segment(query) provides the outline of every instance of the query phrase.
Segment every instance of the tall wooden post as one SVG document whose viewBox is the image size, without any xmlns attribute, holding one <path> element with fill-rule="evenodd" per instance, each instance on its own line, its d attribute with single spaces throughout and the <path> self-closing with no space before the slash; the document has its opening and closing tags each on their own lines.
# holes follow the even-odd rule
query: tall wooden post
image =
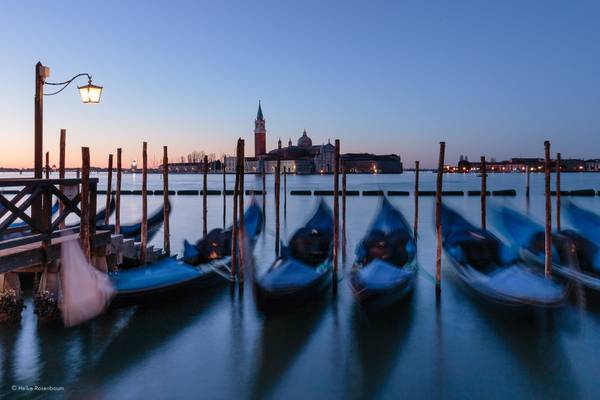
<svg viewBox="0 0 600 400">
<path fill-rule="evenodd" d="M 115 234 L 120 234 L 120 221 L 121 199 L 122 172 L 122 148 L 117 148 L 117 175 L 116 188 L 115 211 Z"/>
<path fill-rule="evenodd" d="M 239 199 L 238 212 L 239 217 L 238 238 L 239 256 L 238 279 L 239 286 L 243 286 L 244 264 L 245 261 L 244 256 L 245 234 L 244 207 L 244 203 L 245 189 L 244 185 L 245 163 L 245 142 L 242 138 L 238 140 L 239 156 L 239 194 L 238 201 Z"/>
<path fill-rule="evenodd" d="M 49 156 L 49 152 L 46 152 L 45 155 L 45 178 L 48 179 L 50 178 L 50 165 Z"/>
<path fill-rule="evenodd" d="M 148 225 L 147 216 L 148 212 L 147 195 L 147 142 L 143 142 L 142 167 L 142 211 L 141 234 L 141 241 L 140 262 L 142 265 L 146 263 L 147 256 L 148 234 Z"/>
<path fill-rule="evenodd" d="M 113 154 L 109 154 L 108 163 L 107 179 L 106 202 L 104 225 L 108 225 L 110 216 L 110 212 L 109 212 L 112 193 L 112 182 L 113 160 Z"/>
<path fill-rule="evenodd" d="M 89 224 L 90 220 L 89 216 L 90 214 L 90 200 L 89 202 L 90 194 L 89 176 L 90 160 L 90 153 L 88 147 L 82 147 L 82 160 L 81 193 L 81 206 L 80 229 L 80 239 L 84 253 L 89 260 L 91 255 L 90 240 L 90 228 Z"/>
<path fill-rule="evenodd" d="M 276 214 L 275 233 L 275 248 L 276 256 L 279 257 L 280 251 L 280 183 L 281 161 L 278 154 L 276 169 L 275 174 L 275 210 Z"/>
<path fill-rule="evenodd" d="M 545 274 L 548 278 L 552 273 L 552 245 L 551 210 L 550 181 L 551 179 L 550 174 L 551 170 L 550 149 L 550 141 L 544 141 L 545 153 L 545 223 Z"/>
<path fill-rule="evenodd" d="M 335 289 L 337 285 L 337 278 L 339 266 L 338 254 L 339 244 L 339 180 L 340 158 L 340 140 L 336 138 L 335 143 L 334 177 L 333 199 L 334 211 L 334 221 L 333 254 L 333 265 L 334 269 L 333 274 L 333 284 Z"/>
<path fill-rule="evenodd" d="M 284 183 L 283 187 L 284 205 L 284 217 L 288 216 L 287 215 L 287 169 L 288 168 L 284 167 L 283 172 L 283 179 Z"/>
<path fill-rule="evenodd" d="M 60 132 L 59 155 L 59 179 L 65 179 L 65 162 L 66 140 L 66 129 L 61 129 Z M 59 207 L 60 213 L 61 215 L 64 211 L 65 206 L 62 201 L 59 201 Z M 64 229 L 66 225 L 64 219 L 60 224 L 60 229 Z M 62 193 L 63 189 L 61 184 L 60 189 Z"/>
<path fill-rule="evenodd" d="M 343 162 L 341 163 L 342 175 L 342 257 L 343 265 L 345 265 L 346 255 L 346 209 L 347 183 L 346 168 Z"/>
<path fill-rule="evenodd" d="M 231 263 L 230 279 L 233 284 L 237 273 L 238 249 L 238 220 L 237 218 L 238 210 L 239 180 L 239 141 L 236 150 L 236 156 L 235 175 L 232 206 L 233 210 L 232 215 L 232 220 Z"/>
<path fill-rule="evenodd" d="M 203 199 L 203 237 L 207 237 L 207 184 L 208 162 L 208 158 L 205 154 L 203 162 L 203 189 L 202 193 Z"/>
<path fill-rule="evenodd" d="M 531 174 L 530 168 L 527 164 L 526 166 L 526 188 L 525 193 L 527 198 L 529 198 L 530 194 L 530 172 Z"/>
<path fill-rule="evenodd" d="M 170 213 L 169 190 L 169 171 L 168 150 L 168 146 L 163 146 L 163 203 L 164 207 L 163 212 L 163 217 L 164 221 L 163 226 L 163 240 L 164 244 L 163 245 L 164 252 L 168 257 L 170 254 Z"/>
<path fill-rule="evenodd" d="M 267 225 L 266 224 L 266 173 L 265 168 L 266 160 L 263 160 L 262 163 L 262 204 L 263 222 L 263 226 Z"/>
<path fill-rule="evenodd" d="M 481 166 L 480 170 L 481 174 L 481 228 L 486 231 L 486 208 L 487 188 L 487 184 L 486 180 L 487 176 L 487 172 L 485 156 L 481 156 Z"/>
<path fill-rule="evenodd" d="M 223 198 L 223 229 L 227 228 L 226 227 L 226 175 L 226 170 L 225 163 L 226 159 L 224 156 L 223 161 L 222 170 L 223 186 L 223 190 L 222 194 Z"/>
<path fill-rule="evenodd" d="M 419 166 L 420 162 L 417 160 L 415 163 L 415 178 L 414 201 L 414 223 L 413 232 L 415 240 L 418 240 L 418 232 L 419 210 Z"/>
<path fill-rule="evenodd" d="M 439 293 L 441 288 L 441 267 L 442 245 L 442 233 L 441 216 L 442 196 L 443 174 L 445 147 L 445 142 L 440 142 L 436 189 L 436 207 L 435 211 L 436 237 L 437 242 L 436 255 L 436 293 Z"/>
<path fill-rule="evenodd" d="M 556 168 L 556 223 L 556 227 L 557 231 L 561 232 L 561 153 L 557 153 Z"/>
</svg>

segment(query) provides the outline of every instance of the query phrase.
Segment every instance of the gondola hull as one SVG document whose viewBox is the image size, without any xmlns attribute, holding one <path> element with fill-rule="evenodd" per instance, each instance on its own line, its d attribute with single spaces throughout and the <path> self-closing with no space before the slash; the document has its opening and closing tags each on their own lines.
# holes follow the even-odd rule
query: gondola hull
<svg viewBox="0 0 600 400">
<path fill-rule="evenodd" d="M 387 198 L 383 198 L 378 214 L 371 225 L 366 236 L 358 245 L 356 258 L 350 276 L 349 283 L 356 300 L 367 309 L 380 310 L 396 304 L 412 292 L 415 285 L 418 267 L 416 256 L 416 245 L 411 228 L 399 210 L 392 205 Z M 374 233 L 381 235 L 380 242 L 384 243 L 393 238 L 404 237 L 402 242 L 392 240 L 387 247 L 391 252 L 401 250 L 406 258 L 402 262 L 392 263 L 392 259 L 373 258 L 370 261 L 368 255 Z"/>
<path fill-rule="evenodd" d="M 568 292 L 567 287 L 556 281 L 545 277 L 538 268 L 532 267 L 488 231 L 481 230 L 472 225 L 456 212 L 443 205 L 442 209 L 443 247 L 458 277 L 467 287 L 482 297 L 493 302 L 514 307 L 555 307 L 561 305 L 567 297 Z M 485 262 L 483 256 L 479 259 L 468 257 L 469 246 L 476 246 L 482 255 L 489 258 Z"/>
</svg>

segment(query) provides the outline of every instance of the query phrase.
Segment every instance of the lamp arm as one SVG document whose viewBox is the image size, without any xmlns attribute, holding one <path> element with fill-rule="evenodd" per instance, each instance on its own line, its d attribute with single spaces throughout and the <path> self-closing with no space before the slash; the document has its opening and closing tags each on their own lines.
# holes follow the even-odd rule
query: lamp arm
<svg viewBox="0 0 600 400">
<path fill-rule="evenodd" d="M 44 82 L 44 84 L 58 86 L 63 86 L 63 87 L 56 91 L 51 93 L 44 93 L 45 96 L 48 96 L 55 95 L 61 92 L 74 80 L 79 77 L 83 76 L 87 76 L 89 82 L 91 82 L 92 78 L 90 74 L 86 73 L 82 73 L 76 75 L 70 79 L 64 82 Z"/>
</svg>

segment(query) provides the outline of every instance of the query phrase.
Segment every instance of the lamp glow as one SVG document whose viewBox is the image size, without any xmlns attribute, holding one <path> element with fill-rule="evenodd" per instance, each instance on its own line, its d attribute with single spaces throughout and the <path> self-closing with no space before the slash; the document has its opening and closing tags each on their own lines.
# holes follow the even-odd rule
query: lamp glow
<svg viewBox="0 0 600 400">
<path fill-rule="evenodd" d="M 99 103 L 103 87 L 101 86 L 93 85 L 90 80 L 87 85 L 81 86 L 78 87 L 83 104 L 84 103 Z"/>
</svg>

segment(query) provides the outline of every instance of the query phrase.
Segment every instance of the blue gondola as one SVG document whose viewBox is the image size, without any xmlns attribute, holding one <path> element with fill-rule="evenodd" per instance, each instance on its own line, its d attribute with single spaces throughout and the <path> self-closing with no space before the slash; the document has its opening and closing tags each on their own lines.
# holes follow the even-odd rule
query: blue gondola
<svg viewBox="0 0 600 400">
<path fill-rule="evenodd" d="M 399 301 L 413 290 L 417 272 L 417 253 L 416 242 L 413 236 L 411 228 L 401 213 L 384 197 L 378 213 L 365 238 L 359 243 L 349 281 L 355 297 L 366 307 L 377 309 L 391 305 Z"/>
<path fill-rule="evenodd" d="M 111 273 L 111 278 L 117 290 L 116 302 L 146 299 L 158 293 L 171 291 L 180 288 L 204 288 L 228 281 L 231 261 L 231 254 L 226 254 L 199 265 L 193 265 L 184 261 L 193 255 L 189 252 L 198 251 L 188 244 L 184 258 L 179 260 L 174 258 L 165 258 L 147 266 Z M 262 228 L 262 211 L 254 201 L 248 208 L 244 214 L 246 231 L 251 245 L 255 242 Z M 231 235 L 231 229 L 224 232 Z"/>
<path fill-rule="evenodd" d="M 314 299 L 318 298 L 332 282 L 333 245 L 333 218 L 331 210 L 323 200 L 321 200 L 314 214 L 306 224 L 294 233 L 287 247 L 282 246 L 282 255 L 276 259 L 264 275 L 256 280 L 256 294 L 259 301 L 290 302 Z"/>
<path fill-rule="evenodd" d="M 475 227 L 455 211 L 446 206 L 442 206 L 442 225 L 443 247 L 455 270 L 461 280 L 471 289 L 485 298 L 498 303 L 514 306 L 531 306 L 548 307 L 560 305 L 565 299 L 568 293 L 567 288 L 563 285 L 549 278 L 545 278 L 539 268 L 533 267 L 523 262 L 515 251 L 501 242 L 498 238 L 487 230 L 483 230 Z"/>
<path fill-rule="evenodd" d="M 583 219 L 591 217 L 591 221 L 581 221 L 582 234 L 569 230 L 564 230 L 559 233 L 555 232 L 552 235 L 552 270 L 556 275 L 579 282 L 591 289 L 600 290 L 600 280 L 590 267 L 594 260 L 590 254 L 597 253 L 594 249 L 597 245 L 592 241 L 594 237 L 593 229 L 590 233 L 587 229 L 593 225 L 593 217 L 586 211 L 568 203 L 567 208 L 567 214 L 571 216 L 575 226 L 577 225 L 573 217 Z M 522 258 L 528 262 L 541 268 L 545 265 L 544 227 L 530 218 L 518 212 L 505 208 L 500 208 L 497 212 L 499 225 L 507 236 L 519 250 Z M 573 250 L 574 246 L 577 250 L 574 254 Z"/>
</svg>

